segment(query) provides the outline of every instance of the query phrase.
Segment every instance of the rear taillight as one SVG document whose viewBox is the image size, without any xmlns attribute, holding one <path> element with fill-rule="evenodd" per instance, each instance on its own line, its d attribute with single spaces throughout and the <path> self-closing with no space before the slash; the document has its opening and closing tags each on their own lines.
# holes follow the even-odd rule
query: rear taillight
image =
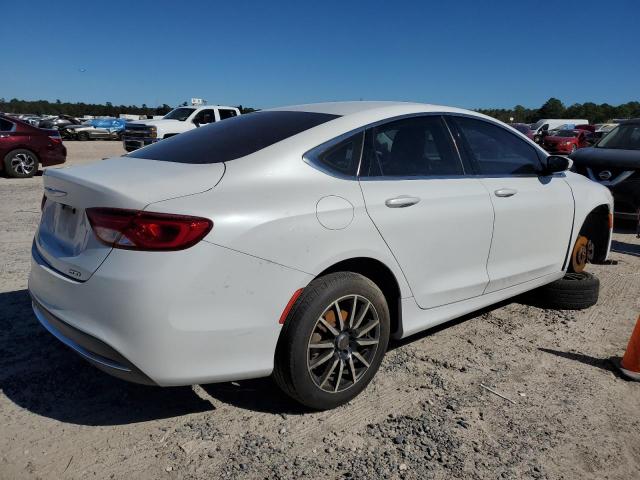
<svg viewBox="0 0 640 480">
<path fill-rule="evenodd" d="M 213 222 L 205 218 L 189 216 L 110 208 L 88 208 L 86 213 L 93 230 L 97 237 L 104 243 L 115 248 L 135 250 L 144 250 L 165 251 L 186 249 L 196 244 L 210 232 L 213 226 Z"/>
<path fill-rule="evenodd" d="M 53 144 L 61 144 L 62 142 L 62 138 L 58 135 L 49 135 L 49 138 Z"/>
</svg>

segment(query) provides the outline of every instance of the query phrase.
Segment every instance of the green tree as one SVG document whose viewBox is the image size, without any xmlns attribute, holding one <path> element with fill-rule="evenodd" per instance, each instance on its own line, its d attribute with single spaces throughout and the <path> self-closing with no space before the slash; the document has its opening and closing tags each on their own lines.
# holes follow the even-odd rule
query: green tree
<svg viewBox="0 0 640 480">
<path fill-rule="evenodd" d="M 563 118 L 565 114 L 565 107 L 562 102 L 558 99 L 552 97 L 544 103 L 538 111 L 539 118 Z"/>
</svg>

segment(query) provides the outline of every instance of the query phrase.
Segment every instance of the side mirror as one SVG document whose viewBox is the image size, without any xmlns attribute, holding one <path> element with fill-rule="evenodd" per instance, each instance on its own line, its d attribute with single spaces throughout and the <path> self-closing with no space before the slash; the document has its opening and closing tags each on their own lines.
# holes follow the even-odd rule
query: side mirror
<svg viewBox="0 0 640 480">
<path fill-rule="evenodd" d="M 572 162 L 568 157 L 561 156 L 555 155 L 551 155 L 546 158 L 544 163 L 543 174 L 546 175 L 563 172 L 570 169 Z"/>
</svg>

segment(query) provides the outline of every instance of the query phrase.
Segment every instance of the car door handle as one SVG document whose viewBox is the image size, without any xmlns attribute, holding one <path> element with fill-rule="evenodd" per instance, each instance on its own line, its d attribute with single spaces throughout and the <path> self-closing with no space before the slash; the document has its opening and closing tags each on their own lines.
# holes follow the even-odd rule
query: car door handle
<svg viewBox="0 0 640 480">
<path fill-rule="evenodd" d="M 500 188 L 502 189 L 495 190 L 494 194 L 498 197 L 509 197 L 513 196 L 517 193 L 517 189 L 504 188 Z"/>
<path fill-rule="evenodd" d="M 407 196 L 401 196 L 385 200 L 385 205 L 390 208 L 402 208 L 411 206 L 417 204 L 421 199 L 417 197 Z"/>
</svg>

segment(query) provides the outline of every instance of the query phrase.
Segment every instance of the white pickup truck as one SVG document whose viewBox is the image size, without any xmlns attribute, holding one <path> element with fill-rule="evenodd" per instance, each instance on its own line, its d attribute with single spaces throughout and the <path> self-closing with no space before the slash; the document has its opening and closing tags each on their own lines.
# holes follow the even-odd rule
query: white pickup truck
<svg viewBox="0 0 640 480">
<path fill-rule="evenodd" d="M 128 123 L 122 136 L 124 149 L 129 152 L 158 141 L 204 125 L 240 115 L 239 109 L 234 107 L 204 105 L 200 106 L 183 106 L 176 108 L 158 120 L 148 120 Z"/>
</svg>

